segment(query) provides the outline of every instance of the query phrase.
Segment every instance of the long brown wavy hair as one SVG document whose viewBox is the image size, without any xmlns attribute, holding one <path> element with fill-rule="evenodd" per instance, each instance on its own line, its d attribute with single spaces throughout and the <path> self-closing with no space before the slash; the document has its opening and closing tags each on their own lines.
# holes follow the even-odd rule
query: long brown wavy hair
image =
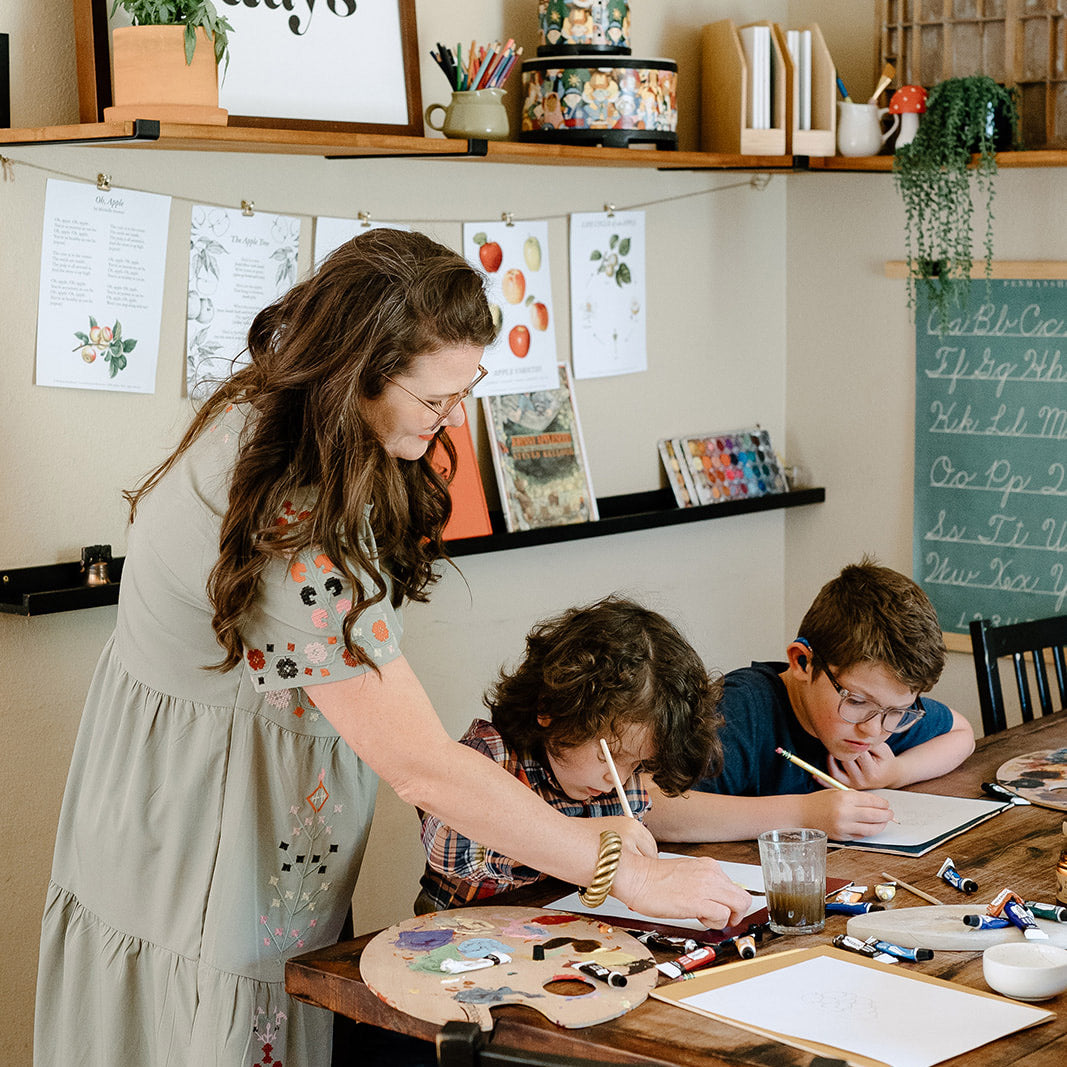
<svg viewBox="0 0 1067 1067">
<path fill-rule="evenodd" d="M 612 595 L 585 607 L 575 607 L 538 623 L 527 636 L 525 658 L 512 672 L 503 670 L 484 698 L 494 724 L 508 746 L 523 756 L 543 760 L 545 752 L 556 752 L 604 737 L 620 736 L 629 726 L 647 726 L 655 754 L 641 767 L 667 795 L 681 795 L 700 777 L 721 772 L 723 755 L 718 733 L 723 721 L 718 709 L 723 693 L 722 677 L 710 675 L 696 651 L 667 618 L 620 595 Z"/>
<path fill-rule="evenodd" d="M 139 501 L 153 489 L 200 435 L 233 404 L 247 405 L 253 413 L 242 435 L 220 533 L 219 555 L 210 574 L 207 591 L 214 610 L 212 625 L 225 656 L 213 669 L 230 670 L 242 659 L 241 625 L 257 595 L 259 579 L 270 557 L 289 556 L 312 547 L 325 553 L 353 585 L 353 605 L 342 624 L 346 648 L 361 663 L 369 660 L 351 640 L 351 630 L 362 611 L 386 597 L 385 570 L 393 580 L 392 602 L 428 599 L 427 589 L 438 579 L 433 564 L 444 552 L 441 533 L 452 511 L 447 485 L 455 468 L 455 451 L 443 427 L 427 455 L 414 462 L 390 457 L 363 416 L 362 403 L 381 394 L 389 376 L 402 375 L 417 357 L 458 346 L 483 347 L 493 339 L 494 329 L 481 274 L 458 254 L 421 234 L 382 228 L 364 232 L 334 251 L 313 275 L 256 315 L 248 334 L 249 361 L 224 382 L 199 409 L 175 452 L 125 495 L 133 522 Z M 302 521 L 279 525 L 285 502 L 310 500 L 310 514 Z M 368 504 L 378 556 L 368 554 L 360 536 Z M 448 459 L 445 475 L 440 472 L 442 449 Z"/>
</svg>

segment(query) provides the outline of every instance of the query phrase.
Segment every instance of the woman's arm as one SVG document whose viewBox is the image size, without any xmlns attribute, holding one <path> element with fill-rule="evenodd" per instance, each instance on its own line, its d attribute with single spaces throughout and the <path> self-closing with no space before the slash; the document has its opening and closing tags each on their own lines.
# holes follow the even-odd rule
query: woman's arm
<svg viewBox="0 0 1067 1067">
<path fill-rule="evenodd" d="M 655 850 L 638 824 L 628 819 L 571 819 L 558 812 L 502 768 L 448 736 L 407 660 L 400 656 L 375 672 L 311 688 L 308 695 L 353 750 L 407 802 L 431 812 L 466 836 L 534 868 L 577 885 L 590 885 L 595 870 L 600 832 L 608 827 L 622 831 L 626 844 L 612 894 L 640 912 L 670 918 L 694 917 L 717 929 L 740 921 L 748 906 L 749 896 L 724 876 L 714 860 L 658 860 L 636 849 Z"/>
</svg>

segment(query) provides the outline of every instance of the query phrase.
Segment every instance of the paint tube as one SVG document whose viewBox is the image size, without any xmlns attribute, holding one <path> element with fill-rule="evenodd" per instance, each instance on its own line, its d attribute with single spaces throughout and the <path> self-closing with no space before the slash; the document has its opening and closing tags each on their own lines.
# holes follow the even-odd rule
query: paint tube
<svg viewBox="0 0 1067 1067">
<path fill-rule="evenodd" d="M 1048 934 L 1039 928 L 1033 915 L 1026 907 L 1020 897 L 1009 889 L 1006 888 L 1000 891 L 987 908 L 987 914 L 1005 917 L 1014 925 L 1022 931 L 1024 937 L 1028 940 L 1048 940 Z"/>
<path fill-rule="evenodd" d="M 1036 917 L 1060 923 L 1067 923 L 1067 906 L 1056 904 L 1050 904 L 1033 901 L 1025 901 L 1024 906 Z"/>
<path fill-rule="evenodd" d="M 576 970 L 604 982 L 612 987 L 623 987 L 627 985 L 627 976 L 621 972 L 613 970 L 595 962 L 589 961 L 574 965 Z"/>
<path fill-rule="evenodd" d="M 933 958 L 934 954 L 931 949 L 921 948 L 907 948 L 873 937 L 866 938 L 866 943 L 881 951 L 899 959 L 913 962 L 922 961 L 927 961 Z"/>
<path fill-rule="evenodd" d="M 1007 801 L 1015 805 L 1031 805 L 1030 801 L 1012 792 L 998 783 L 990 782 L 982 782 L 981 787 L 982 791 L 988 795 L 997 799 Z"/>
<path fill-rule="evenodd" d="M 947 858 L 938 872 L 938 877 L 955 888 L 967 894 L 974 894 L 978 889 L 977 882 L 960 874 L 956 868 L 951 858 Z"/>
<path fill-rule="evenodd" d="M 751 959 L 755 957 L 756 953 L 756 937 L 752 934 L 747 934 L 743 935 L 739 935 L 731 940 L 739 955 L 743 959 Z"/>
<path fill-rule="evenodd" d="M 843 950 L 857 953 L 881 962 L 895 964 L 898 960 L 893 956 L 880 950 L 860 939 L 847 934 L 843 934 L 833 937 L 832 946 Z"/>
<path fill-rule="evenodd" d="M 511 956 L 505 953 L 490 953 L 486 956 L 481 958 L 468 960 L 461 960 L 449 958 L 441 961 L 440 970 L 450 974 L 458 974 L 487 968 L 499 964 L 511 962 Z"/>
<path fill-rule="evenodd" d="M 699 946 L 699 942 L 691 938 L 668 935 L 655 931 L 646 931 L 636 935 L 637 940 L 648 947 L 662 950 L 683 953 L 691 952 Z"/>
<path fill-rule="evenodd" d="M 833 902 L 851 904 L 861 901 L 868 888 L 866 885 L 860 885 L 850 884 L 837 891 L 832 898 Z"/>
<path fill-rule="evenodd" d="M 657 964 L 657 970 L 669 978 L 678 978 L 683 974 L 711 964 L 715 961 L 717 954 L 714 948 L 707 946 L 702 946 L 672 961 L 668 961 Z"/>
<path fill-rule="evenodd" d="M 996 929 L 1010 926 L 1011 922 L 1005 918 L 989 915 L 971 914 L 962 916 L 962 920 L 966 925 L 975 929 Z"/>
<path fill-rule="evenodd" d="M 874 902 L 846 903 L 830 902 L 825 905 L 826 914 L 858 915 L 876 911 L 882 911 L 886 910 L 883 904 Z"/>
</svg>

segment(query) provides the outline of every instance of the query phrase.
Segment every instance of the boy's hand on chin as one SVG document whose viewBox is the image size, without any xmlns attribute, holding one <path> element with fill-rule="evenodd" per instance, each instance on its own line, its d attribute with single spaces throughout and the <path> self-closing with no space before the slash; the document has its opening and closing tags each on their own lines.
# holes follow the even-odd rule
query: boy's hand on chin
<svg viewBox="0 0 1067 1067">
<path fill-rule="evenodd" d="M 856 790 L 864 790 L 895 787 L 897 756 L 885 742 L 874 745 L 860 754 L 854 761 L 840 761 L 828 756 L 829 773 L 836 779 Z"/>
</svg>

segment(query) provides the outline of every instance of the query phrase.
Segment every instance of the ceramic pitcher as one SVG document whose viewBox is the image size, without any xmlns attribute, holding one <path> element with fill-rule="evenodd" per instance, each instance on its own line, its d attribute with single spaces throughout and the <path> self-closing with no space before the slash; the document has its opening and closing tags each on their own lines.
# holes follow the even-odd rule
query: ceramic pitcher
<svg viewBox="0 0 1067 1067">
<path fill-rule="evenodd" d="M 899 115 L 892 115 L 890 125 L 883 130 L 884 119 L 889 113 L 888 108 L 879 108 L 876 104 L 843 102 L 838 102 L 838 150 L 841 155 L 855 157 L 877 155 L 887 139 L 895 132 L 899 124 Z"/>
<path fill-rule="evenodd" d="M 461 90 L 453 92 L 450 104 L 446 107 L 439 103 L 430 104 L 425 111 L 425 121 L 430 128 L 443 132 L 446 137 L 464 139 L 505 140 L 509 133 L 509 120 L 502 101 L 506 91 L 497 87 L 477 90 Z M 432 117 L 439 110 L 444 113 L 442 123 L 436 124 Z"/>
</svg>

